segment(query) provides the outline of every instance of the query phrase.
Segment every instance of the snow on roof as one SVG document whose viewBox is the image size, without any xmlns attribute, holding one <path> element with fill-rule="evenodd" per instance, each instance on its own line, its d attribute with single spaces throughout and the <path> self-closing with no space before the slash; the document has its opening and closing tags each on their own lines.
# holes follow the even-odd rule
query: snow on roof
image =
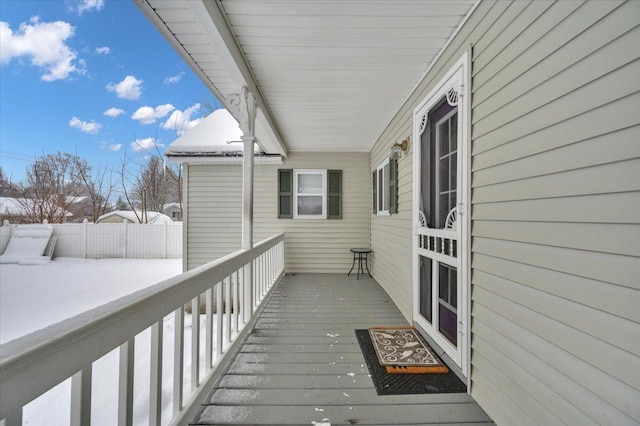
<svg viewBox="0 0 640 426">
<path fill-rule="evenodd" d="M 32 199 L 24 198 L 0 197 L 0 214 L 10 216 L 28 216 L 36 205 Z M 63 214 L 67 217 L 73 216 L 73 213 L 67 211 Z M 57 213 L 61 213 L 62 209 L 59 207 Z M 76 197 L 77 199 L 88 197 Z M 80 200 L 76 200 L 75 202 L 81 201 Z"/>
<path fill-rule="evenodd" d="M 165 152 L 166 156 L 197 155 L 228 155 L 231 153 L 237 153 L 242 151 L 242 144 L 236 143 L 227 144 L 231 141 L 239 142 L 243 134 L 238 123 L 226 109 L 218 109 L 213 112 L 203 119 L 194 127 L 190 129 L 168 146 Z"/>
<path fill-rule="evenodd" d="M 28 213 L 24 206 L 16 198 L 6 197 L 0 197 L 0 213 L 4 215 L 11 215 L 15 216 L 28 214 Z"/>
<path fill-rule="evenodd" d="M 124 220 L 134 223 L 140 223 L 134 211 L 121 210 L 117 210 L 109 213 L 104 214 L 97 218 L 96 223 L 99 223 L 110 217 L 115 216 L 121 217 Z M 163 224 L 172 223 L 173 221 L 170 217 L 161 213 L 153 211 L 146 211 L 147 219 L 147 224 Z M 143 212 L 137 211 L 137 216 L 141 217 Z"/>
</svg>

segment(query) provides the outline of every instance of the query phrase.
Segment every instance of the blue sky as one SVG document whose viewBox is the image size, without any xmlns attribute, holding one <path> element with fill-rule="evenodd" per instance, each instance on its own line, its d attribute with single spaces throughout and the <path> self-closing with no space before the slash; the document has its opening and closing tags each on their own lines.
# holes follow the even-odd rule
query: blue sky
<svg viewBox="0 0 640 426">
<path fill-rule="evenodd" d="M 37 156 L 61 151 L 80 155 L 96 168 L 107 165 L 118 170 L 125 154 L 141 162 L 146 154 L 143 148 L 155 151 L 155 145 L 162 151 L 183 131 L 195 125 L 200 118 L 208 113 L 203 103 L 221 107 L 213 95 L 130 0 L 0 0 L 0 164 L 5 174 L 16 180 L 23 180 L 25 167 Z"/>
</svg>

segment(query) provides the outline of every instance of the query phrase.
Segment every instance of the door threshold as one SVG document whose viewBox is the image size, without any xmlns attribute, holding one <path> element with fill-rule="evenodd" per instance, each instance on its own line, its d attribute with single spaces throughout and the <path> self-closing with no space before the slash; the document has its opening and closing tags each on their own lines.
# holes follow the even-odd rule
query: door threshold
<svg viewBox="0 0 640 426">
<path fill-rule="evenodd" d="M 447 366 L 451 371 L 455 373 L 462 382 L 466 385 L 468 391 L 468 386 L 467 377 L 463 375 L 461 368 L 449 357 L 446 353 L 429 335 L 424 329 L 414 322 L 413 327 L 418 330 L 420 334 L 437 355 Z"/>
</svg>

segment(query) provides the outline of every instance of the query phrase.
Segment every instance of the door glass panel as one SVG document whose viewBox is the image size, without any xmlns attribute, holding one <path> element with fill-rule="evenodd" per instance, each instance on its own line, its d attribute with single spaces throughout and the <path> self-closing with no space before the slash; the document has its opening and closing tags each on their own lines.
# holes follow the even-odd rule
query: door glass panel
<svg viewBox="0 0 640 426">
<path fill-rule="evenodd" d="M 457 272 L 456 268 L 443 264 L 439 264 L 438 268 L 439 294 L 439 308 L 438 312 L 439 326 L 439 330 L 449 341 L 455 345 L 457 344 Z"/>
<path fill-rule="evenodd" d="M 419 256 L 420 267 L 419 306 L 420 313 L 428 322 L 432 323 L 432 268 L 431 270 L 432 260 L 423 256 Z"/>
</svg>

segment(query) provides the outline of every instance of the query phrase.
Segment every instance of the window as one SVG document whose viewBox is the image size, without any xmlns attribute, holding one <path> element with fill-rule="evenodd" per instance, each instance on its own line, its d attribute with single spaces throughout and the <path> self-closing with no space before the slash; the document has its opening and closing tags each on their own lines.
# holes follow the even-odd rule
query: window
<svg viewBox="0 0 640 426">
<path fill-rule="evenodd" d="M 397 160 L 389 159 L 385 159 L 377 168 L 373 173 L 373 213 L 382 216 L 387 216 L 393 213 L 397 213 Z"/>
<path fill-rule="evenodd" d="M 278 175 L 279 198 L 278 203 L 278 218 L 309 219 L 340 219 L 342 211 L 341 205 L 342 191 L 342 170 L 280 169 Z"/>
<path fill-rule="evenodd" d="M 293 218 L 305 218 L 326 219 L 326 170 L 294 170 L 294 211 Z"/>
</svg>

